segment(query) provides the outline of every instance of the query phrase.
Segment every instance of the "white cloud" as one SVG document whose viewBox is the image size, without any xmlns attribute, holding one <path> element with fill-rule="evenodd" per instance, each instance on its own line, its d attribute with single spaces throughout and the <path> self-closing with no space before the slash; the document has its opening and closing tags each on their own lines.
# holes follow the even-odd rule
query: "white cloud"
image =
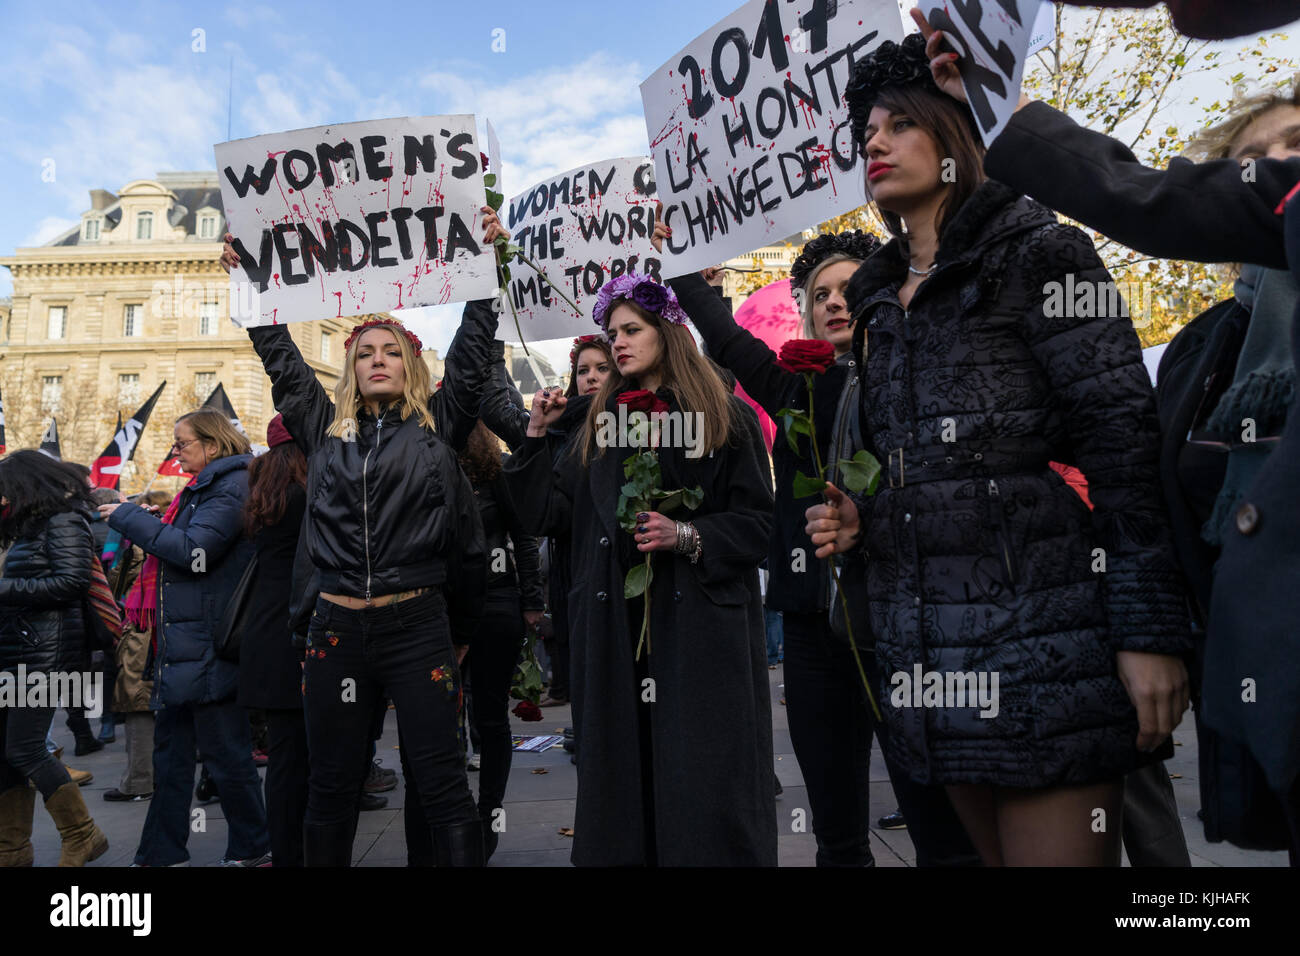
<svg viewBox="0 0 1300 956">
<path fill-rule="evenodd" d="M 435 93 L 435 109 L 449 113 L 471 112 L 491 120 L 502 143 L 504 181 L 508 192 L 516 194 L 541 179 L 597 159 L 646 153 L 647 147 L 639 90 L 644 71 L 636 62 L 619 60 L 599 51 L 579 63 L 494 82 L 492 78 L 472 78 L 444 69 L 423 75 L 418 85 Z"/>
<path fill-rule="evenodd" d="M 31 233 L 18 244 L 21 248 L 41 246 L 52 240 L 77 224 L 80 220 L 51 216 L 41 219 Z"/>
</svg>

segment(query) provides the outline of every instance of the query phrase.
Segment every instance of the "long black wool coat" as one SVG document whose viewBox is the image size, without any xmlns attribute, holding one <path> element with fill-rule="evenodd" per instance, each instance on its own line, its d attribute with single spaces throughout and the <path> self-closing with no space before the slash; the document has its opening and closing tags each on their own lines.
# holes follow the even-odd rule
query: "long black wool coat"
<svg viewBox="0 0 1300 956">
<path fill-rule="evenodd" d="M 659 450 L 665 488 L 701 486 L 704 503 L 687 517 L 700 531 L 703 555 L 698 564 L 666 551 L 654 552 L 650 652 L 643 670 L 654 682 L 655 701 L 649 707 L 655 862 L 664 866 L 718 865 L 775 866 L 777 857 L 770 703 L 763 614 L 756 571 L 767 550 L 773 500 L 769 464 L 755 414 L 733 397 L 737 423 L 731 444 L 697 459 L 687 459 L 681 449 Z M 575 723 L 581 733 L 573 860 L 576 865 L 644 865 L 647 861 L 638 709 L 643 691 L 634 661 L 639 615 L 622 596 L 626 561 L 642 557 L 614 517 L 623 477 L 623 462 L 635 449 L 611 448 L 584 468 L 570 451 L 581 438 L 580 428 L 560 455 L 548 438 L 529 438 L 504 468 L 516 507 L 529 532 L 540 535 L 570 534 L 572 583 L 568 596 Z"/>
<path fill-rule="evenodd" d="M 1080 298 L 1085 285 L 1102 291 L 1109 277 L 1087 236 L 1002 184 L 988 180 L 958 212 L 941 239 L 937 271 L 920 285 L 905 312 L 896 296 L 907 271 L 896 241 L 862 264 L 848 290 L 863 381 L 864 421 L 887 472 L 878 494 L 861 502 L 871 615 L 883 681 L 881 705 L 897 760 L 916 781 L 1034 787 L 1091 783 L 1115 778 L 1155 758 L 1136 751 L 1137 715 L 1115 671 L 1117 650 L 1181 654 L 1190 648 L 1189 622 L 1158 478 L 1159 437 L 1154 399 L 1131 320 L 1114 308 L 1101 318 Z M 915 678 L 918 663 L 923 675 L 973 674 L 991 693 L 997 675 L 997 715 L 956 695 L 970 686 L 954 677 L 942 706 L 923 706 L 895 674 Z M 1093 513 L 1048 465 L 1053 460 L 1078 464 L 1088 480 Z M 1070 308 L 1044 304 L 1055 291 Z"/>
</svg>

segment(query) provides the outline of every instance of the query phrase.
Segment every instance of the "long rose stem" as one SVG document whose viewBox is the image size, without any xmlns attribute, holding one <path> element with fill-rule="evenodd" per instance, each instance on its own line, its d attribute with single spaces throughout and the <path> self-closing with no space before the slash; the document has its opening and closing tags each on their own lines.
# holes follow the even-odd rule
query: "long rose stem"
<svg viewBox="0 0 1300 956">
<path fill-rule="evenodd" d="M 536 263 L 531 259 L 527 257 L 521 252 L 518 254 L 519 258 L 532 268 L 576 313 L 581 314 L 581 309 L 551 281 L 544 270 Z"/>
<path fill-rule="evenodd" d="M 845 626 L 853 656 L 874 715 L 879 723 L 884 721 L 871 689 L 853 634 L 847 602 L 841 583 L 839 575 L 832 556 L 828 560 L 844 616 Z M 816 438 L 815 423 L 813 415 L 813 394 L 814 390 L 812 373 L 804 373 L 809 399 L 809 411 L 810 441 L 818 477 L 825 481 L 825 470 L 821 460 Z"/>
<path fill-rule="evenodd" d="M 640 661 L 642 644 L 644 644 L 647 654 L 651 653 L 650 642 L 650 565 L 652 552 L 648 552 L 645 557 L 646 575 L 646 582 L 644 592 L 643 619 L 635 660 Z"/>
</svg>

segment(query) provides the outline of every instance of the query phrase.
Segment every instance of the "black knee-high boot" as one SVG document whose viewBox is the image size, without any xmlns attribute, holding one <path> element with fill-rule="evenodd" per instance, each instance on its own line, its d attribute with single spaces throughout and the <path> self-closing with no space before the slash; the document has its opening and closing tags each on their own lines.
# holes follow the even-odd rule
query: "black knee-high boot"
<svg viewBox="0 0 1300 956">
<path fill-rule="evenodd" d="M 352 850 L 356 826 L 355 819 L 344 823 L 321 825 L 309 823 L 304 823 L 303 847 L 304 867 L 350 867 Z"/>
<path fill-rule="evenodd" d="M 476 821 L 455 826 L 432 828 L 432 834 L 435 857 L 435 866 L 440 867 L 484 867 L 484 847 L 481 823 Z"/>
</svg>

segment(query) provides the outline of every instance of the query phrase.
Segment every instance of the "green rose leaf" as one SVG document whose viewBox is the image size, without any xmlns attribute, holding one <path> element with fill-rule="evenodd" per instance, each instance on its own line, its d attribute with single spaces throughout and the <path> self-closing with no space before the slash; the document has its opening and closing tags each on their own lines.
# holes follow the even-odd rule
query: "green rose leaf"
<svg viewBox="0 0 1300 956">
<path fill-rule="evenodd" d="M 496 186 L 497 178 L 495 173 L 488 173 L 484 175 L 483 180 L 485 187 L 491 188 Z"/>
<path fill-rule="evenodd" d="M 495 211 L 499 211 L 504 201 L 504 197 L 502 193 L 490 189 L 486 189 L 486 194 L 487 204 Z"/>
<path fill-rule="evenodd" d="M 678 489 L 658 496 L 658 506 L 657 510 L 664 513 L 672 512 L 681 506 L 684 493 L 682 489 Z"/>
<path fill-rule="evenodd" d="M 650 584 L 651 572 L 649 565 L 644 563 L 639 563 L 631 568 L 627 574 L 624 585 L 624 599 L 630 599 L 642 595 Z"/>
<path fill-rule="evenodd" d="M 855 493 L 871 495 L 877 490 L 880 480 L 881 466 L 877 459 L 867 450 L 860 450 L 850 459 L 841 459 L 836 462 L 843 477 L 844 484 Z"/>
<path fill-rule="evenodd" d="M 683 506 L 689 510 L 695 510 L 703 503 L 704 495 L 701 487 L 697 486 L 695 488 L 683 489 Z"/>
<path fill-rule="evenodd" d="M 827 484 L 823 479 L 810 477 L 797 470 L 792 485 L 793 496 L 797 499 L 805 498 L 818 494 L 826 488 Z"/>
</svg>

